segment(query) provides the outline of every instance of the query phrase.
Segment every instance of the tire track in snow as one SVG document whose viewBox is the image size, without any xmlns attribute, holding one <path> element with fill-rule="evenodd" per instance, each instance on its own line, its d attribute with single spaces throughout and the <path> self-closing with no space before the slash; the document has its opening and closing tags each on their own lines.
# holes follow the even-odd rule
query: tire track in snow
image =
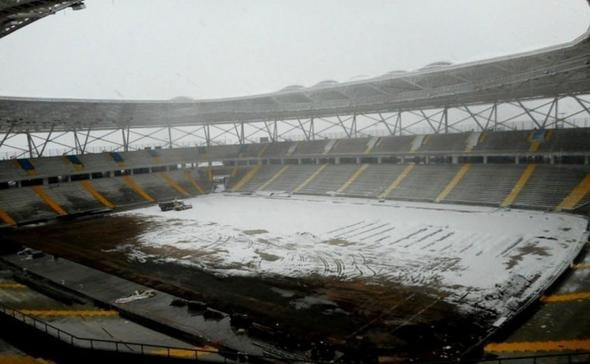
<svg viewBox="0 0 590 364">
<path fill-rule="evenodd" d="M 339 227 L 333 230 L 326 232 L 326 234 L 332 234 L 338 231 L 342 232 L 343 231 L 351 227 L 353 227 L 357 225 L 361 224 L 365 222 L 365 220 L 362 220 L 358 222 L 353 224 L 342 227 Z"/>
</svg>

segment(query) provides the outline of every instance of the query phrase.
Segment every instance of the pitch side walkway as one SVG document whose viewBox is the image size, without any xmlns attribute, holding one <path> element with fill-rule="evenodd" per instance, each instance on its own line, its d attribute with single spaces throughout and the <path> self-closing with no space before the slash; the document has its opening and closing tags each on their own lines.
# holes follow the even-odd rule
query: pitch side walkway
<svg viewBox="0 0 590 364">
<path fill-rule="evenodd" d="M 556 287 L 543 297 L 537 310 L 518 327 L 503 338 L 498 338 L 484 347 L 485 352 L 500 357 L 528 356 L 530 355 L 569 352 L 577 351 L 590 352 L 590 299 L 590 253 L 588 244 L 577 262 Z M 590 353 L 586 359 L 590 361 Z"/>
<path fill-rule="evenodd" d="M 243 353 L 247 353 L 252 356 L 262 356 L 292 359 L 301 359 L 290 353 L 284 352 L 244 335 L 237 335 L 230 326 L 230 318 L 226 315 L 214 320 L 206 319 L 203 314 L 196 314 L 185 307 L 177 307 L 170 304 L 176 297 L 161 291 L 153 290 L 156 294 L 150 298 L 135 300 L 127 303 L 115 302 L 120 299 L 132 296 L 136 292 L 142 292 L 151 288 L 76 263 L 62 258 L 56 259 L 50 256 L 45 256 L 35 259 L 26 260 L 16 255 L 9 255 L 1 258 L 6 262 L 25 270 L 30 273 L 43 277 L 66 288 L 128 315 L 138 317 L 144 322 L 179 333 L 186 336 L 201 339 L 216 346 Z"/>
<path fill-rule="evenodd" d="M 224 358 L 220 356 L 215 348 L 197 347 L 130 321 L 120 316 L 117 311 L 97 307 L 76 297 L 46 288 L 41 288 L 42 293 L 10 277 L 2 277 L 0 281 L 0 308 L 4 324 L 11 325 L 7 320 L 22 323 L 23 327 L 29 326 L 31 330 L 56 338 L 74 349 L 89 349 L 128 354 L 140 354 L 147 360 L 146 356 L 157 357 L 161 356 L 182 359 L 199 357 L 200 361 L 224 362 Z M 35 358 L 28 356 L 4 341 L 0 341 L 0 363 L 29 363 L 38 362 Z M 21 334 L 16 341 L 29 349 L 23 349 L 27 354 L 30 350 L 43 352 L 40 348 L 43 344 L 25 336 L 24 341 Z M 31 281 L 32 286 L 39 288 L 42 284 Z"/>
</svg>

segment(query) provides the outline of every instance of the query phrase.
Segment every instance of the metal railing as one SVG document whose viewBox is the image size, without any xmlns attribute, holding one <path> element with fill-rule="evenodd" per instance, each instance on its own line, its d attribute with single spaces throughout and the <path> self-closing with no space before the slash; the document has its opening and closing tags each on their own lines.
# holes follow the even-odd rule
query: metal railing
<svg viewBox="0 0 590 364">
<path fill-rule="evenodd" d="M 236 358 L 234 359 L 229 359 L 217 350 L 212 350 L 190 347 L 179 347 L 113 340 L 85 338 L 74 335 L 35 317 L 25 314 L 18 310 L 12 308 L 0 303 L 0 313 L 13 318 L 31 327 L 72 346 L 83 349 L 106 351 L 127 354 L 133 354 L 155 356 L 160 356 L 168 358 L 200 360 L 205 360 L 204 357 L 207 356 L 206 361 L 211 362 L 229 363 L 244 362 L 248 362 L 248 355 L 238 352 L 226 353 Z"/>
<path fill-rule="evenodd" d="M 272 358 L 255 356 L 239 352 L 230 352 L 224 353 L 233 358 L 229 358 L 219 351 L 198 348 L 180 347 L 121 341 L 101 339 L 84 338 L 76 336 L 35 317 L 26 314 L 0 303 L 0 313 L 13 318 L 67 344 L 81 349 L 107 351 L 118 353 L 166 357 L 164 358 L 225 363 L 247 363 L 251 359 L 259 359 L 272 360 Z M 477 364 L 573 364 L 590 363 L 590 352 L 572 352 L 563 353 L 509 357 L 472 359 L 449 361 L 430 361 L 426 362 L 416 361 L 416 364 L 447 364 L 454 363 Z M 295 360 L 278 360 L 274 358 L 273 362 L 302 362 Z M 313 361 L 304 361 L 309 364 Z"/>
<path fill-rule="evenodd" d="M 443 361 L 415 362 L 415 364 L 447 364 L 451 363 L 474 364 L 567 364 L 575 364 L 590 363 L 590 352 L 584 352 L 555 353 L 551 354 L 533 355 L 526 355 L 515 357 L 504 357 L 481 359 L 458 360 L 453 362 L 447 361 Z"/>
</svg>

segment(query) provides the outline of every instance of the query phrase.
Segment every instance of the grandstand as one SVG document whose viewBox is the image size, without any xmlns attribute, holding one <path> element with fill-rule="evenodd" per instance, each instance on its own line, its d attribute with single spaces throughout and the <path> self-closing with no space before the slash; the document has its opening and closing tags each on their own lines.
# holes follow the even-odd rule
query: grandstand
<svg viewBox="0 0 590 364">
<path fill-rule="evenodd" d="M 14 253 L 2 258 L 2 267 L 30 272 L 55 286 L 85 297 L 87 305 L 106 306 L 160 332 L 191 343 L 175 352 L 179 361 L 187 349 L 210 355 L 210 361 L 272 361 L 455 359 L 544 351 L 543 344 L 557 352 L 555 341 L 574 351 L 590 351 L 588 331 L 571 322 L 573 340 L 553 339 L 537 345 L 526 328 L 510 326 L 536 301 L 562 300 L 583 317 L 588 305 L 569 302 L 588 297 L 584 284 L 567 280 L 570 267 L 586 269 L 587 216 L 590 210 L 590 130 L 579 117 L 590 117 L 590 30 L 571 42 L 530 52 L 463 64 L 438 62 L 412 72 L 399 71 L 351 82 L 322 81 L 312 87 L 290 86 L 273 93 L 215 100 L 133 101 L 0 97 L 0 148 L 7 158 L 0 160 L 0 231 L 6 239 L 67 259 L 22 259 Z M 82 8 L 82 1 L 10 1 L 0 6 L 0 37 L 53 12 L 72 6 Z M 156 299 L 130 304 L 115 301 L 131 287 L 136 291 L 157 288 Z M 194 210 L 160 213 L 154 204 L 175 199 L 191 199 Z M 505 343 L 488 343 L 499 330 L 510 330 L 518 339 Z M 92 324 L 66 321 L 70 329 L 92 334 Z M 568 102 L 579 109 L 564 116 L 557 109 Z M 18 283 L 0 281 L 0 289 L 14 289 Z M 500 111 L 507 106 L 518 109 L 516 117 Z M 548 291 L 563 276 L 556 296 Z M 66 149 L 52 155 L 48 152 L 55 144 Z M 527 119 L 527 128 L 518 128 L 519 117 Z M 339 130 L 343 137 L 329 136 Z"/>
<path fill-rule="evenodd" d="M 400 136 L 330 140 L 302 143 L 282 142 L 276 143 L 147 150 L 20 159 L 0 161 L 2 174 L 0 206 L 4 224 L 25 223 L 66 214 L 89 212 L 102 208 L 112 208 L 196 195 L 210 190 L 213 174 L 223 175 L 229 169 L 234 176 L 226 188 L 234 192 L 277 191 L 300 194 L 335 194 L 343 196 L 408 200 L 438 203 L 442 202 L 551 210 L 573 210 L 590 202 L 590 137 L 574 139 L 575 143 L 564 143 L 563 139 L 571 133 L 571 129 L 551 129 L 544 132 L 551 136 L 540 143 L 531 140 L 532 131 L 492 131 L 481 134 L 471 150 L 466 151 L 466 143 L 471 134 Z M 28 205 L 43 206 L 37 215 L 26 214 Z M 576 135 L 586 135 L 590 129 L 578 128 Z M 423 142 L 413 151 L 410 146 L 417 140 Z M 237 166 L 242 172 L 242 179 L 235 178 Z"/>
</svg>

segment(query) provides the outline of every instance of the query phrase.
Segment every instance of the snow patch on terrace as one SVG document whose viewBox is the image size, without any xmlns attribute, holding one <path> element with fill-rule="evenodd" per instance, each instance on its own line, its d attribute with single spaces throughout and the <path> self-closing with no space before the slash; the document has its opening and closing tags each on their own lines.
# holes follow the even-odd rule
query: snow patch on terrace
<svg viewBox="0 0 590 364">
<path fill-rule="evenodd" d="M 181 258 L 157 257 L 164 261 L 189 264 L 218 275 L 276 275 L 290 277 L 305 277 L 313 274 L 346 280 L 363 279 L 380 283 L 390 281 L 409 286 L 423 286 L 440 290 L 451 301 L 466 307 L 477 307 L 498 312 L 507 307 L 513 310 L 539 293 L 564 270 L 582 247 L 587 221 L 583 218 L 566 214 L 484 207 L 402 202 L 304 196 L 271 198 L 233 195 L 208 195 L 188 200 L 194 206 L 193 210 L 161 212 L 157 206 L 121 213 L 140 217 L 153 224 L 139 237 L 140 247 L 173 247 L 187 252 Z"/>
</svg>

